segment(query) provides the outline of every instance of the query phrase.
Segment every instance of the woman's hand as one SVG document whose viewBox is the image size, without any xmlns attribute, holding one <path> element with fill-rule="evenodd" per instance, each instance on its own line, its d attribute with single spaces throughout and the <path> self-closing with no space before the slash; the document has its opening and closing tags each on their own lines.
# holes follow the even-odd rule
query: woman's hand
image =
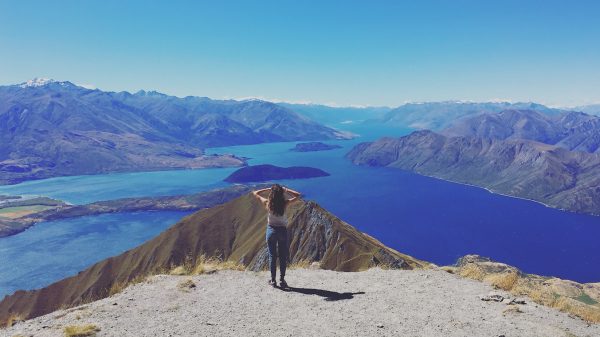
<svg viewBox="0 0 600 337">
<path fill-rule="evenodd" d="M 297 200 L 301 195 L 301 193 L 294 190 L 290 189 L 286 187 L 284 187 L 284 191 L 291 194 L 292 196 L 293 197 L 286 200 L 289 202 L 291 202 Z"/>
<path fill-rule="evenodd" d="M 253 191 L 252 190 L 252 194 L 264 204 L 266 204 L 268 200 L 259 194 L 265 191 L 269 190 L 269 188 L 264 188 L 266 189 L 261 189 Z"/>
<path fill-rule="evenodd" d="M 301 196 L 301 193 L 294 190 L 290 189 L 286 187 L 284 187 L 285 191 L 289 192 L 291 194 L 296 197 Z"/>
</svg>

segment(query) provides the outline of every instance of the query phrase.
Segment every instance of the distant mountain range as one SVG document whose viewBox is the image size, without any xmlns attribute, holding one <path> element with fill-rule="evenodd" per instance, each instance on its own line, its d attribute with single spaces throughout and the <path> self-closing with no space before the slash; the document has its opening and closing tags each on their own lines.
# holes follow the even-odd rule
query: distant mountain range
<svg viewBox="0 0 600 337">
<path fill-rule="evenodd" d="M 441 130 L 449 126 L 458 120 L 486 113 L 496 113 L 506 110 L 533 110 L 551 116 L 569 112 L 582 112 L 593 115 L 600 115 L 600 104 L 588 105 L 573 107 L 552 108 L 535 102 L 481 102 L 457 101 L 436 101 L 431 102 L 407 103 L 397 107 L 376 106 L 354 107 L 337 107 L 320 104 L 278 103 L 278 104 L 314 120 L 327 125 L 340 126 L 358 125 L 395 127 L 419 129 Z"/>
<path fill-rule="evenodd" d="M 360 165 L 393 167 L 412 171 L 421 174 L 484 187 L 499 193 L 536 200 L 551 206 L 577 212 L 600 214 L 600 156 L 598 152 L 600 118 L 579 113 L 563 113 L 553 116 L 544 115 L 532 110 L 510 110 L 494 114 L 480 115 L 466 119 L 439 133 L 426 130 L 416 132 L 400 138 L 383 138 L 371 143 L 363 143 L 354 147 L 346 156 L 353 162 Z"/>
<path fill-rule="evenodd" d="M 455 121 L 465 117 L 477 115 L 484 113 L 496 113 L 507 109 L 532 110 L 548 114 L 556 114 L 562 112 L 563 110 L 551 108 L 535 103 L 484 102 L 459 102 L 450 101 L 446 102 L 438 102 L 408 103 L 389 111 L 381 118 L 370 122 L 391 126 L 397 126 L 408 127 L 416 129 L 423 129 L 440 130 L 448 126 Z"/>
<path fill-rule="evenodd" d="M 318 104 L 277 103 L 294 111 L 318 122 L 327 125 L 332 125 L 359 124 L 371 120 L 381 119 L 382 117 L 393 108 L 387 107 L 376 107 L 372 106 L 362 107 L 336 107 Z"/>
<path fill-rule="evenodd" d="M 0 184 L 65 175 L 92 174 L 107 172 L 186 168 L 218 167 L 244 165 L 244 160 L 230 156 L 206 156 L 202 150 L 207 147 L 235 145 L 279 141 L 314 140 L 348 138 L 347 134 L 322 125 L 277 104 L 258 100 L 242 101 L 227 100 L 221 101 L 198 97 L 179 98 L 155 92 L 140 91 L 134 94 L 126 92 L 109 92 L 87 89 L 66 81 L 34 80 L 22 84 L 0 87 Z"/>
</svg>

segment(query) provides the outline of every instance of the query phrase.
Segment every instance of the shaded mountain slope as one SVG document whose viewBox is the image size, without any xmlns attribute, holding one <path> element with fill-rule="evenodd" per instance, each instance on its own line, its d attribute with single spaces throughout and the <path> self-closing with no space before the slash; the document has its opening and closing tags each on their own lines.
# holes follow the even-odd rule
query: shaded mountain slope
<svg viewBox="0 0 600 337">
<path fill-rule="evenodd" d="M 505 110 L 498 113 L 488 114 L 483 114 L 459 120 L 454 123 L 446 129 L 442 131 L 443 134 L 451 136 L 467 136 L 500 139 L 525 139 L 536 140 L 545 143 L 555 143 L 562 131 L 557 119 L 532 110 Z"/>
<path fill-rule="evenodd" d="M 39 290 L 16 292 L 0 301 L 0 322 L 5 322 L 13 313 L 26 318 L 39 316 L 65 307 L 69 307 L 108 296 L 113 287 L 130 282 L 136 278 L 166 270 L 189 261 L 195 261 L 202 256 L 214 256 L 241 263 L 253 270 L 259 270 L 266 267 L 268 258 L 265 243 L 266 212 L 261 204 L 252 196 L 248 194 L 222 205 L 197 212 L 185 218 L 155 238 L 134 249 L 97 263 L 76 275 Z M 313 202 L 298 201 L 289 207 L 290 262 L 320 261 L 321 268 L 340 271 L 356 271 L 379 265 L 405 269 L 420 268 L 430 265 L 386 247 L 378 241 L 348 225 Z"/>
<path fill-rule="evenodd" d="M 184 142 L 200 146 L 223 146 L 278 141 L 313 140 L 340 138 L 348 138 L 349 134 L 329 128 L 296 113 L 292 110 L 274 103 L 260 100 L 247 100 L 243 101 L 227 100 L 213 100 L 201 97 L 189 97 L 181 98 L 155 93 L 142 91 L 132 95 L 123 96 L 123 102 L 146 112 L 168 128 L 168 132 Z"/>
<path fill-rule="evenodd" d="M 373 166 L 384 166 L 409 170 L 418 173 L 458 182 L 478 185 L 500 193 L 536 200 L 557 208 L 600 215 L 600 155 L 569 151 L 560 147 L 522 139 L 499 140 L 474 137 L 449 137 L 429 131 L 419 131 L 400 138 L 383 138 L 371 143 L 363 143 L 354 147 L 346 156 L 355 164 Z"/>
<path fill-rule="evenodd" d="M 545 114 L 532 110 L 506 110 L 499 113 L 491 114 L 483 114 L 459 120 L 442 132 L 446 135 L 453 136 L 465 136 L 498 139 L 526 139 L 559 146 L 574 151 L 581 151 L 593 153 L 600 152 L 600 118 L 579 112 L 568 112 L 552 115 Z"/>
<path fill-rule="evenodd" d="M 196 97 L 179 98 L 154 92 L 120 93 L 86 89 L 68 82 L 40 81 L 20 85 L 0 86 L 0 184 L 15 183 L 29 179 L 39 179 L 64 175 L 94 174 L 106 172 L 236 166 L 244 165 L 244 161 L 230 156 L 204 155 L 204 149 L 209 146 L 241 145 L 275 141 L 314 140 L 344 138 L 348 135 L 317 123 L 297 114 L 291 110 L 266 101 L 222 101 Z"/>
</svg>

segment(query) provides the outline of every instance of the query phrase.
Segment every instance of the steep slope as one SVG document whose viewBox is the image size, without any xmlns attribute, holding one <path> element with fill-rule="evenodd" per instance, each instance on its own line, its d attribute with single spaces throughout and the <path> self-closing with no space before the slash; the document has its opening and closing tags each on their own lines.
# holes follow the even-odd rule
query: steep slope
<svg viewBox="0 0 600 337">
<path fill-rule="evenodd" d="M 265 244 L 266 213 L 262 205 L 252 196 L 248 194 L 222 205 L 200 211 L 185 218 L 155 238 L 132 250 L 100 262 L 72 277 L 60 281 L 40 290 L 16 292 L 0 301 L 0 322 L 6 322 L 10 315 L 16 314 L 26 318 L 36 317 L 65 307 L 69 307 L 108 296 L 112 287 L 126 283 L 138 277 L 166 270 L 189 261 L 195 261 L 203 255 L 214 256 L 241 263 L 252 270 L 259 270 L 265 267 L 268 259 Z M 312 202 L 299 201 L 291 205 L 289 211 L 290 259 L 291 263 L 303 261 L 319 261 L 322 268 L 340 271 L 356 271 L 379 265 L 405 269 L 426 267 L 428 264 L 390 249 L 371 237 L 358 231 Z"/>
<path fill-rule="evenodd" d="M 538 111 L 550 115 L 559 113 L 561 110 L 549 108 L 540 104 L 532 103 L 485 102 L 453 102 L 438 102 L 408 103 L 390 111 L 382 118 L 378 122 L 383 124 L 392 126 L 394 125 L 422 129 L 440 130 L 450 125 L 458 119 L 465 118 L 485 113 L 495 113 L 509 109 L 525 109 Z"/>
<path fill-rule="evenodd" d="M 346 156 L 354 163 L 361 165 L 394 167 L 453 181 L 481 186 L 500 193 L 536 200 L 557 208 L 600 215 L 600 155 L 569 151 L 559 147 L 521 139 L 499 140 L 471 137 L 449 137 L 429 131 L 420 131 L 401 138 L 384 138 L 372 143 L 362 143 L 353 148 Z"/>
<path fill-rule="evenodd" d="M 482 114 L 475 116 L 461 119 L 442 131 L 443 134 L 451 136 L 464 136 L 479 137 L 497 139 L 529 139 L 551 144 L 555 143 L 560 136 L 562 129 L 555 121 L 555 119 L 536 111 L 530 110 L 505 110 L 498 113 Z"/>
<path fill-rule="evenodd" d="M 321 125 L 273 103 L 261 101 L 219 101 L 196 97 L 179 98 L 154 92 L 118 93 L 82 88 L 71 83 L 47 80 L 25 83 L 21 85 L 0 86 L 0 184 L 15 183 L 29 179 L 38 179 L 56 176 L 124 171 L 235 166 L 244 165 L 243 160 L 229 156 L 206 156 L 203 151 L 204 147 L 260 143 L 273 141 L 312 140 L 346 138 L 346 134 Z"/>
<path fill-rule="evenodd" d="M 555 115 L 549 115 L 531 110 L 506 110 L 495 114 L 483 114 L 459 120 L 441 132 L 446 135 L 453 136 L 465 136 L 498 139 L 526 139 L 559 146 L 570 150 L 594 153 L 600 151 L 600 118 L 579 112 L 566 112 Z"/>
</svg>

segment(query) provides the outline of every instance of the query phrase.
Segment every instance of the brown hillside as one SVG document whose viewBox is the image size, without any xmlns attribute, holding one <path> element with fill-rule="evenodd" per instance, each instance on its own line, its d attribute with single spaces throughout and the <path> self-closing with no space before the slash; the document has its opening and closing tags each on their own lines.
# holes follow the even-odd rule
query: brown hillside
<svg viewBox="0 0 600 337">
<path fill-rule="evenodd" d="M 27 291 L 18 291 L 0 301 L 0 322 L 6 322 L 10 316 L 29 318 L 40 316 L 61 308 L 70 307 L 108 296 L 112 287 L 129 282 L 137 278 L 164 271 L 190 260 L 194 262 L 202 256 L 215 256 L 241 263 L 253 270 L 264 269 L 268 263 L 265 241 L 266 213 L 261 204 L 248 194 L 224 204 L 192 214 L 151 240 L 136 248 L 99 262 L 75 276 L 64 279 L 39 290 Z M 359 271 L 377 265 L 406 269 L 421 268 L 428 264 L 386 247 L 378 241 L 360 232 L 326 211 L 314 202 L 299 201 L 291 205 L 289 210 L 290 262 L 320 261 L 322 268 L 339 271 Z"/>
</svg>

